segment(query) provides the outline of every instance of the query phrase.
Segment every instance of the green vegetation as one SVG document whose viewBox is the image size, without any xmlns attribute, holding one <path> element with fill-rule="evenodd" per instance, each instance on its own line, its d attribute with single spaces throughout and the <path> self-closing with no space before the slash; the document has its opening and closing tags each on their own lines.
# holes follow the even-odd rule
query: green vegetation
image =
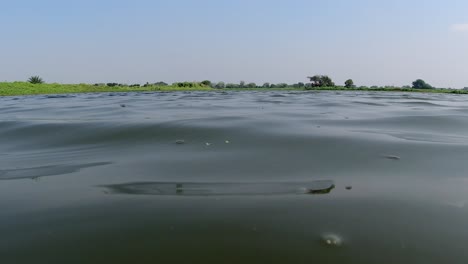
<svg viewBox="0 0 468 264">
<path fill-rule="evenodd" d="M 417 89 L 432 89 L 433 87 L 425 82 L 424 80 L 420 79 L 417 80 L 412 83 L 412 86 L 413 84 L 412 88 Z"/>
<path fill-rule="evenodd" d="M 29 83 L 34 84 L 42 84 L 44 83 L 43 79 L 38 76 L 33 76 L 29 78 L 28 81 Z"/>
<path fill-rule="evenodd" d="M 363 86 L 357 87 L 354 83 L 352 79 L 347 80 L 343 86 L 336 86 L 332 79 L 325 75 L 317 75 L 309 77 L 310 83 L 304 83 L 300 82 L 293 84 L 280 83 L 276 84 L 266 82 L 260 86 L 254 83 L 247 83 L 242 80 L 239 84 L 219 82 L 215 83 L 208 80 L 200 82 L 177 82 L 170 85 L 164 82 L 148 83 L 148 82 L 143 85 L 137 84 L 123 84 L 112 82 L 107 83 L 85 84 L 61 84 L 55 83 L 47 84 L 38 76 L 34 76 L 28 79 L 28 82 L 0 82 L 0 96 L 28 95 L 47 94 L 82 93 L 109 92 L 128 92 L 151 91 L 205 91 L 228 90 L 301 90 L 324 91 L 385 91 L 408 92 L 443 93 L 468 94 L 468 89 L 440 89 L 434 88 L 423 80 L 419 79 L 412 83 L 414 85 L 401 87 L 387 86 L 382 87 L 376 86 L 369 87 Z"/>
<path fill-rule="evenodd" d="M 325 75 L 316 75 L 311 77 L 307 77 L 311 82 L 311 86 L 309 87 L 334 87 L 335 85 L 331 78 Z"/>
<path fill-rule="evenodd" d="M 0 96 L 27 95 L 50 94 L 79 93 L 111 92 L 124 92 L 147 91 L 167 91 L 206 90 L 212 90 L 212 88 L 200 86 L 195 88 L 181 87 L 174 86 L 150 85 L 143 87 L 144 86 L 126 85 L 113 85 L 109 86 L 105 84 L 98 84 L 94 85 L 88 84 L 60 84 L 56 83 L 50 84 L 34 84 L 26 82 L 16 82 L 10 83 L 4 82 L 0 82 Z"/>
<path fill-rule="evenodd" d="M 348 79 L 350 80 L 345 81 L 345 87 L 348 88 L 353 88 L 355 87 L 354 83 L 352 79 Z"/>
</svg>

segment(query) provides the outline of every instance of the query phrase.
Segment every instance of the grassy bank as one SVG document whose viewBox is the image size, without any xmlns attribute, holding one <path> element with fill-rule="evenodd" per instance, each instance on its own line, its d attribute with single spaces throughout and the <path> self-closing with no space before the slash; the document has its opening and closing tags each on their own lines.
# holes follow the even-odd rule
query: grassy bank
<svg viewBox="0 0 468 264">
<path fill-rule="evenodd" d="M 224 90 L 229 91 L 236 90 L 234 91 L 253 90 L 257 91 L 280 90 L 289 90 L 304 91 L 307 89 L 301 88 L 295 88 L 291 87 L 285 88 L 232 88 L 216 89 L 202 86 L 196 87 L 181 87 L 169 85 L 167 86 L 161 86 L 153 85 L 144 87 L 142 86 L 114 86 L 112 87 L 104 85 L 76 84 L 33 84 L 25 82 L 4 82 L 0 84 L 0 96 L 34 95 L 47 94 L 85 93 L 108 92 L 128 92 L 151 91 L 217 91 Z M 464 94 L 468 94 L 468 90 L 438 89 L 421 89 L 399 88 L 356 88 L 334 87 L 323 87 L 321 88 L 317 88 L 309 89 L 309 91 L 371 91 L 394 92 L 408 92 L 431 93 L 441 93 Z"/>
<path fill-rule="evenodd" d="M 214 90 L 209 87 L 198 87 L 194 88 L 170 86 L 150 86 L 146 87 L 114 86 L 112 87 L 104 85 L 97 86 L 86 84 L 33 84 L 25 82 L 4 83 L 0 83 L 0 96 L 30 95 L 49 94 L 81 93 L 111 92 L 127 92 L 150 91 L 180 91 L 195 90 L 199 91 L 210 90 Z"/>
</svg>

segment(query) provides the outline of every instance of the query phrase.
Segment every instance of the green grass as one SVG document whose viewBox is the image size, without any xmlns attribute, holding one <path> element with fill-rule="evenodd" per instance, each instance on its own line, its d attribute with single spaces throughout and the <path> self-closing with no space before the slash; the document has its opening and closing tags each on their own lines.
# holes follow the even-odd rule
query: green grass
<svg viewBox="0 0 468 264">
<path fill-rule="evenodd" d="M 294 88 L 290 87 L 286 88 L 238 88 L 232 89 L 228 88 L 222 89 L 216 89 L 201 86 L 197 87 L 158 86 L 139 87 L 119 86 L 112 87 L 101 85 L 103 86 L 98 86 L 87 84 L 59 84 L 55 83 L 51 84 L 33 84 L 25 82 L 0 82 L 0 96 L 34 95 L 47 94 L 85 93 L 112 92 L 129 92 L 152 91 L 236 91 L 244 91 L 248 90 L 253 91 L 269 91 L 273 90 L 280 91 L 305 91 L 305 88 Z M 334 87 L 324 87 L 320 88 L 314 88 L 306 91 L 371 91 L 394 92 L 409 92 L 432 93 L 443 93 L 464 94 L 468 94 L 468 91 L 464 90 L 440 89 L 421 89 L 399 88 L 392 87 L 390 88 L 377 88 L 373 89 L 369 88 L 356 88 Z"/>
<path fill-rule="evenodd" d="M 199 87 L 193 88 L 169 86 L 156 86 L 140 87 L 118 86 L 113 87 L 103 86 L 97 86 L 86 84 L 33 84 L 25 82 L 20 82 L 6 83 L 0 83 L 0 96 L 30 95 L 49 94 L 81 93 L 113 92 L 127 92 L 150 91 L 188 91 L 193 90 L 200 91 L 213 90 L 212 88 L 206 87 Z"/>
</svg>

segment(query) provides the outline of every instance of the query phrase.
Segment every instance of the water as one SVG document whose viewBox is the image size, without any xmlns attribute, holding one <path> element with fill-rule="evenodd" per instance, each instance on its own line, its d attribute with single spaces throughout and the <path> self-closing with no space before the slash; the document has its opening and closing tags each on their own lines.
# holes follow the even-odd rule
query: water
<svg viewBox="0 0 468 264">
<path fill-rule="evenodd" d="M 0 99 L 0 264 L 37 263 L 291 263 L 468 263 L 468 161 L 468 96 L 460 95 L 353 92 L 182 92 L 174 93 L 84 94 L 79 95 L 6 97 Z"/>
</svg>

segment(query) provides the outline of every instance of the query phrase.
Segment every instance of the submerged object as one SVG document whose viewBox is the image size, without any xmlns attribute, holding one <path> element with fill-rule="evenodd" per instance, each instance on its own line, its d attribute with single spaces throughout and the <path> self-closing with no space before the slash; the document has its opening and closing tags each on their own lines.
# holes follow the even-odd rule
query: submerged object
<svg viewBox="0 0 468 264">
<path fill-rule="evenodd" d="M 312 194 L 316 195 L 325 194 L 329 194 L 335 187 L 334 181 L 329 180 L 317 180 L 319 181 L 301 182 L 282 182 L 226 183 L 204 182 L 206 183 L 182 182 L 140 182 L 101 186 L 108 189 L 111 193 L 118 194 L 150 195 L 173 196 L 215 196 L 238 195 L 246 196 L 261 195 L 282 195 L 305 194 Z"/>
</svg>

